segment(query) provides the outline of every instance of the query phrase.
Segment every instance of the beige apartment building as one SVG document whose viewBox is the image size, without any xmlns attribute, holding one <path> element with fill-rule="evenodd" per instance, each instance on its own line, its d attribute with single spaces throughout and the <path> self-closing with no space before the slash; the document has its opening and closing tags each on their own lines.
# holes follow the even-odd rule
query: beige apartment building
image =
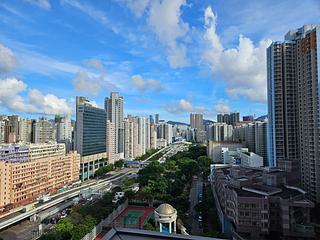
<svg viewBox="0 0 320 240">
<path fill-rule="evenodd" d="M 0 210 L 5 211 L 20 206 L 25 205 L 36 200 L 40 196 L 49 193 L 54 193 L 66 185 L 70 184 L 79 180 L 80 155 L 76 152 L 65 153 L 65 148 L 64 144 L 51 143 L 47 144 L 13 145 L 6 145 L 0 146 Z"/>
</svg>

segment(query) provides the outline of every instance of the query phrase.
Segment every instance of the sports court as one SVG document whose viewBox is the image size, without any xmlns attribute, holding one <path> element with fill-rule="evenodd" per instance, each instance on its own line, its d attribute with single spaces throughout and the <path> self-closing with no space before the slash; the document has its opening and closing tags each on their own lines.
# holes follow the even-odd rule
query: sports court
<svg viewBox="0 0 320 240">
<path fill-rule="evenodd" d="M 122 213 L 114 220 L 113 225 L 114 226 L 119 227 L 123 227 L 141 229 L 143 228 L 144 224 L 146 224 L 149 219 L 154 217 L 153 214 L 154 208 L 150 207 L 129 206 L 125 209 L 124 209 Z"/>
</svg>

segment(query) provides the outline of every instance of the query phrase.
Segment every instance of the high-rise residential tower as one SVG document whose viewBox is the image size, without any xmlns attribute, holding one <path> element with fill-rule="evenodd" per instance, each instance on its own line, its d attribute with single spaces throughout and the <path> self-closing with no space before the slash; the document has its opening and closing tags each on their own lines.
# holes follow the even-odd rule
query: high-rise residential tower
<svg viewBox="0 0 320 240">
<path fill-rule="evenodd" d="M 109 121 L 114 124 L 115 134 L 115 139 L 116 153 L 123 153 L 124 151 L 124 127 L 123 122 L 124 118 L 123 111 L 123 105 L 124 101 L 123 97 L 118 94 L 120 93 L 114 92 L 110 92 L 110 97 L 106 97 L 105 100 L 104 105 L 106 113 L 107 119 Z"/>
<path fill-rule="evenodd" d="M 159 116 L 159 114 L 155 114 L 155 123 L 158 124 L 160 119 Z"/>
<path fill-rule="evenodd" d="M 33 143 L 43 143 L 56 141 L 54 122 L 50 121 L 46 118 L 39 118 L 33 122 L 32 128 L 33 136 Z"/>
<path fill-rule="evenodd" d="M 72 148 L 72 131 L 71 120 L 71 116 L 66 116 L 62 117 L 56 118 L 55 129 L 56 127 L 56 141 L 59 143 L 64 143 L 65 145 L 66 152 L 69 152 Z"/>
<path fill-rule="evenodd" d="M 200 131 L 203 130 L 203 115 L 199 113 L 190 113 L 190 124 L 191 128 L 194 128 Z"/>
<path fill-rule="evenodd" d="M 306 25 L 301 28 L 289 31 L 286 35 L 284 42 L 273 42 L 267 50 L 268 96 L 268 156 L 270 165 L 279 167 L 291 172 L 290 176 L 300 176 L 300 185 L 307 193 L 311 200 L 320 202 L 320 136 L 319 132 L 320 128 L 319 119 L 319 95 L 320 51 L 320 25 Z"/>
<path fill-rule="evenodd" d="M 230 115 L 230 125 L 234 126 L 238 125 L 236 124 L 239 123 L 240 119 L 239 112 L 231 112 Z"/>
</svg>

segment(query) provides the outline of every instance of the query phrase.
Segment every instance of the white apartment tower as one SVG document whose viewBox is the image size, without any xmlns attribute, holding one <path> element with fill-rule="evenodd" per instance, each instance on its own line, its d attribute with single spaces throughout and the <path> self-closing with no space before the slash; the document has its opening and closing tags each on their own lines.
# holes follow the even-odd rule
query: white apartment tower
<svg viewBox="0 0 320 240">
<path fill-rule="evenodd" d="M 64 116 L 66 117 L 62 117 L 57 123 L 56 121 L 56 141 L 59 143 L 65 143 L 66 151 L 67 152 L 69 152 L 71 150 L 72 146 L 72 131 L 71 120 L 71 116 Z"/>
<path fill-rule="evenodd" d="M 120 93 L 114 92 L 110 92 L 110 97 L 106 97 L 105 100 L 104 105 L 106 113 L 107 119 L 108 120 L 112 123 L 114 123 L 115 133 L 116 138 L 115 139 L 116 150 L 117 152 L 115 153 L 123 153 L 124 149 L 124 129 L 123 122 L 124 118 L 123 111 L 123 105 L 124 101 L 123 97 L 118 94 Z"/>
</svg>

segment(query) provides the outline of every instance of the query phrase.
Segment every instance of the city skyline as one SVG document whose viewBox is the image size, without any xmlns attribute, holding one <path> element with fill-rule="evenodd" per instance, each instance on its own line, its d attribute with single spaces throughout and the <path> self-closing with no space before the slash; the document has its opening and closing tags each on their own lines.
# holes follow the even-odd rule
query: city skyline
<svg viewBox="0 0 320 240">
<path fill-rule="evenodd" d="M 232 8 L 220 1 L 112 1 L 107 4 L 74 0 L 61 1 L 5 1 L 0 4 L 0 26 L 3 30 L 0 35 L 0 109 L 3 114 L 17 114 L 29 117 L 71 112 L 75 120 L 75 96 L 87 96 L 103 108 L 104 99 L 112 91 L 119 92 L 125 99 L 124 105 L 125 113 L 142 116 L 159 113 L 162 119 L 188 122 L 189 112 L 203 112 L 205 119 L 216 119 L 216 114 L 237 111 L 244 115 L 263 115 L 267 113 L 266 100 L 266 49 L 273 40 L 282 40 L 287 31 L 301 26 L 307 23 L 318 23 L 320 3 L 313 1 L 289 3 L 297 7 L 288 14 L 283 14 L 287 9 L 288 1 L 277 2 L 261 1 L 255 3 L 231 1 Z M 168 20 L 159 22 L 158 18 L 165 13 Z M 300 4 L 309 14 L 300 14 Z M 271 11 L 264 11 L 268 7 Z"/>
</svg>

